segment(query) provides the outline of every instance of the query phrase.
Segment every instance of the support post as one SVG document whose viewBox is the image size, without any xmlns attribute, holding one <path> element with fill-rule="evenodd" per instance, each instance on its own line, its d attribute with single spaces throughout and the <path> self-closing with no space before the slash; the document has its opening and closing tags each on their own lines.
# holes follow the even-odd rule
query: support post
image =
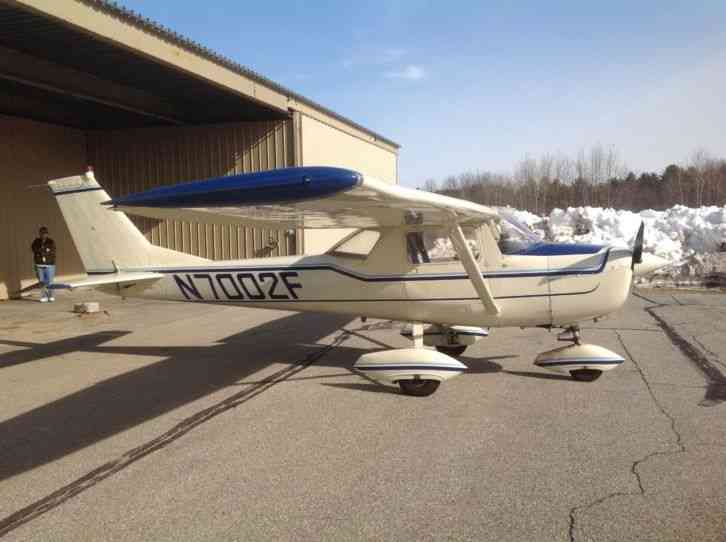
<svg viewBox="0 0 726 542">
<path fill-rule="evenodd" d="M 449 235 L 453 245 L 470 279 L 484 306 L 489 313 L 496 315 L 501 312 L 493 297 L 488 285 L 482 276 L 481 271 L 473 255 L 459 224 L 455 222 L 449 226 Z"/>
<path fill-rule="evenodd" d="M 424 348 L 424 324 L 420 322 L 412 322 L 412 337 L 414 348 Z"/>
</svg>

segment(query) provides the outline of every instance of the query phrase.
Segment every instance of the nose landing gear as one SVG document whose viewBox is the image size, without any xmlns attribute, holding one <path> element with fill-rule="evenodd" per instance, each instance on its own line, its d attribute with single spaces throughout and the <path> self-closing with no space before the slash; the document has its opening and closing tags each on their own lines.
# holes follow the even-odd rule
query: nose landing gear
<svg viewBox="0 0 726 542">
<path fill-rule="evenodd" d="M 569 342 L 573 344 L 539 354 L 535 360 L 535 365 L 560 373 L 568 374 L 575 380 L 581 382 L 592 382 L 598 379 L 604 371 L 611 370 L 624 362 L 623 358 L 617 354 L 605 348 L 595 345 L 581 343 L 580 329 L 576 324 L 568 327 L 557 337 L 559 341 Z"/>
<path fill-rule="evenodd" d="M 407 395 L 422 397 L 428 396 L 434 393 L 438 388 L 440 384 L 440 381 L 434 380 L 412 379 L 407 379 L 405 380 L 399 380 L 398 384 L 402 392 Z"/>
</svg>

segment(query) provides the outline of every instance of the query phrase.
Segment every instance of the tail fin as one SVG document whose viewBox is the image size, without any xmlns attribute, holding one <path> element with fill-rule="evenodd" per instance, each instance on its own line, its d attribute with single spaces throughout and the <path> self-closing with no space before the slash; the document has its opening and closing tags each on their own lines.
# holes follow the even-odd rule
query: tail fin
<svg viewBox="0 0 726 542">
<path fill-rule="evenodd" d="M 91 170 L 85 174 L 49 181 L 48 184 L 58 203 L 84 266 L 87 272 L 112 272 L 121 269 L 136 269 L 165 264 L 187 264 L 205 261 L 204 259 L 152 245 L 124 213 L 115 211 L 104 205 L 111 198 L 96 180 Z"/>
</svg>

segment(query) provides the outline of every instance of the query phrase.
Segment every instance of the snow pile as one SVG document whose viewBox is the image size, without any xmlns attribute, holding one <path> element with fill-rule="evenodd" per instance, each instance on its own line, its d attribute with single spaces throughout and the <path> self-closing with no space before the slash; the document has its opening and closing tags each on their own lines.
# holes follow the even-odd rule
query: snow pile
<svg viewBox="0 0 726 542">
<path fill-rule="evenodd" d="M 671 261 L 674 265 L 669 272 L 681 271 L 682 266 L 694 266 L 708 273 L 713 258 L 707 255 L 718 253 L 726 239 L 726 207 L 708 206 L 693 208 L 678 205 L 664 211 L 647 210 L 636 213 L 628 211 L 605 208 L 583 207 L 554 210 L 544 219 L 526 211 L 511 211 L 517 220 L 528 225 L 546 239 L 557 242 L 572 242 L 616 245 L 631 247 L 641 222 L 645 222 L 644 250 Z M 699 270 L 692 270 L 688 274 L 700 274 Z"/>
</svg>

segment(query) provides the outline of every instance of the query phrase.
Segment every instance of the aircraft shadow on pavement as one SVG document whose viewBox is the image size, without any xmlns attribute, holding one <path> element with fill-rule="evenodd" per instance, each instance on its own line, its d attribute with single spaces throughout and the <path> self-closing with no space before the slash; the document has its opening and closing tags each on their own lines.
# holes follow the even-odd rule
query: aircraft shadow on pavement
<svg viewBox="0 0 726 542">
<path fill-rule="evenodd" d="M 572 382 L 573 378 L 569 376 L 562 374 L 549 373 L 530 371 L 521 371 L 505 370 L 504 373 L 512 375 L 522 377 L 533 378 L 547 380 L 562 380 Z"/>
<path fill-rule="evenodd" d="M 24 348 L 0 355 L 0 369 L 20 364 L 37 361 L 48 358 L 81 351 L 87 351 L 103 344 L 132 333 L 128 331 L 104 331 L 96 333 L 72 337 L 46 343 L 34 343 L 30 342 L 0 339 L 0 345 L 14 346 Z"/>
<path fill-rule="evenodd" d="M 334 350 L 314 362 L 315 366 L 334 367 L 347 371 L 336 376 L 350 376 L 353 362 L 370 348 L 346 347 L 345 339 L 358 331 L 373 331 L 366 328 L 345 328 L 351 317 L 318 313 L 299 313 L 278 319 L 230 336 L 215 344 L 195 346 L 142 346 L 105 344 L 132 333 L 128 331 L 105 331 L 43 344 L 19 341 L 0 340 L 0 344 L 26 348 L 0 355 L 0 368 L 75 353 L 156 357 L 164 358 L 94 384 L 0 423 L 0 481 L 58 459 L 223 389 L 237 385 L 264 386 L 270 381 L 245 382 L 246 378 L 273 364 L 304 365 L 307 359 L 327 347 L 316 342 L 335 334 L 346 334 Z M 488 358 L 461 358 L 470 368 L 468 373 L 495 373 L 503 368 L 492 360 L 517 356 L 501 356 Z M 368 383 L 328 384 L 360 390 L 398 393 L 397 388 L 381 386 L 370 381 Z M 394 348 L 371 337 L 371 348 Z"/>
<path fill-rule="evenodd" d="M 131 333 L 127 331 L 101 332 L 44 344 L 2 340 L 2 344 L 24 346 L 28 349 L 0 354 L 0 368 L 74 352 L 165 357 L 164 359 L 107 379 L 0 423 L 0 481 L 53 461 L 238 382 L 274 363 L 297 364 L 326 346 L 311 344 L 334 333 L 350 321 L 350 317 L 312 313 L 301 313 L 287 316 L 235 334 L 215 344 L 198 346 L 123 346 L 103 345 L 111 340 Z M 342 353 L 334 357 L 341 367 L 353 363 Z M 325 356 L 318 363 L 325 364 Z"/>
</svg>

